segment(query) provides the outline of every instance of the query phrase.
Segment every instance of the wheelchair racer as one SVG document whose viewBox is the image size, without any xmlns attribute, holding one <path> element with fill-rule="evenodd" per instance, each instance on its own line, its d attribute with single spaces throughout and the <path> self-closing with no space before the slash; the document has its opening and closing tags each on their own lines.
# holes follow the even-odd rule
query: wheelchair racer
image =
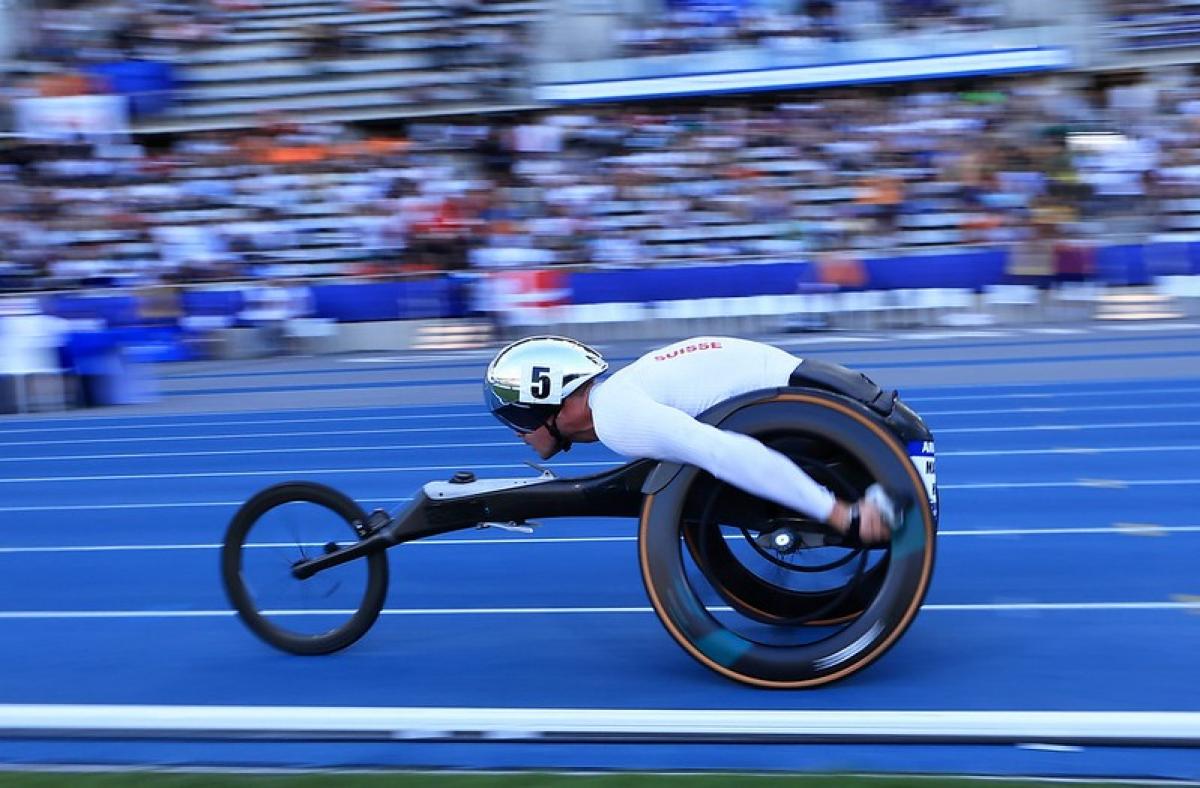
<svg viewBox="0 0 1200 788">
<path fill-rule="evenodd" d="M 880 486 L 874 484 L 860 502 L 842 501 L 784 456 L 752 437 L 702 423 L 694 417 L 721 401 L 752 391 L 788 385 L 803 360 L 769 344 L 728 337 L 694 337 L 653 350 L 608 377 L 599 379 L 609 366 L 598 352 L 582 343 L 565 337 L 543 336 L 518 340 L 500 351 L 486 369 L 484 398 L 493 414 L 545 460 L 576 443 L 599 442 L 623 456 L 691 464 L 744 491 L 795 510 L 870 545 L 887 542 L 898 513 Z"/>
</svg>

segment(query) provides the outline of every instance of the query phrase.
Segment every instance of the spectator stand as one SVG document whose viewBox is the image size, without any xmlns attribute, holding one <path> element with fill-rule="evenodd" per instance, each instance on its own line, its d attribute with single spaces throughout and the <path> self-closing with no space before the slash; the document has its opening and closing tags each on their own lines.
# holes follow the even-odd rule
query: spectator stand
<svg viewBox="0 0 1200 788">
<path fill-rule="evenodd" d="M 167 152 L 124 141 L 49 146 L 0 168 L 0 178 L 20 185 L 0 211 L 0 230 L 15 261 L 42 273 L 42 286 L 140 286 L 162 282 L 235 282 L 462 268 L 475 271 L 514 265 L 658 268 L 700 262 L 764 262 L 819 258 L 830 253 L 868 260 L 1027 244 L 1046 228 L 1065 228 L 1096 245 L 1113 226 L 1128 231 L 1160 201 L 1166 207 L 1154 238 L 1185 243 L 1196 208 L 1194 86 L 1149 109 L 1161 136 L 1118 113 L 1089 121 L 1089 144 L 1032 134 L 1027 129 L 1076 123 L 1074 115 L 1040 101 L 1036 88 L 1017 80 L 968 95 L 924 89 L 900 96 L 824 93 L 762 109 L 732 101 L 709 107 L 601 108 L 522 115 L 513 126 L 431 123 L 414 126 L 409 140 L 365 138 L 335 124 L 277 124 L 250 134 L 191 134 Z M 803 296 L 793 306 L 818 326 L 829 305 L 852 300 L 850 312 L 887 319 L 930 312 L 917 295 L 852 295 L 789 292 L 752 295 Z M 1114 286 L 1147 286 L 1156 274 L 1123 264 L 1095 267 Z M 771 314 L 765 301 L 724 305 Z M 842 286 L 848 292 L 925 286 Z M 712 304 L 696 306 L 697 325 Z M 608 322 L 619 312 L 594 308 Z M 998 145 L 971 144 L 982 135 Z"/>
<path fill-rule="evenodd" d="M 524 64 L 530 26 L 541 18 L 544 0 L 485 1 L 457 4 L 391 1 L 348 3 L 338 0 L 265 0 L 228 7 L 216 13 L 221 23 L 211 36 L 178 52 L 177 61 L 185 82 L 174 106 L 158 119 L 140 124 L 141 130 L 204 129 L 254 126 L 265 113 L 296 113 L 312 121 L 359 120 L 527 104 Z"/>
<path fill-rule="evenodd" d="M 1114 219 L 1103 201 L 1049 196 L 1064 183 L 1089 183 L 1087 170 L 1059 167 L 1062 151 L 1042 143 L 963 152 L 962 137 L 989 123 L 1002 135 L 1007 121 L 1037 120 L 1015 92 L 988 98 L 930 93 L 899 99 L 829 97 L 761 112 L 734 105 L 694 111 L 663 111 L 623 117 L 621 111 L 547 113 L 500 134 L 483 126 L 433 124 L 411 140 L 356 139 L 340 126 L 283 124 L 251 135 L 197 135 L 164 154 L 132 145 L 49 147 L 43 160 L 23 165 L 25 210 L 10 214 L 17 223 L 39 215 L 39 232 L 22 232 L 14 246 L 23 256 L 44 259 L 43 286 L 135 285 L 155 281 L 309 277 L 448 268 L 541 264 L 646 265 L 698 260 L 785 259 L 834 251 L 873 255 L 975 243 L 1007 244 L 1025 240 L 1039 212 L 1055 210 L 1054 199 L 1104 208 L 1104 228 Z M 1193 205 L 1181 184 L 1168 202 L 1169 231 L 1187 227 Z M 1161 168 L 1164 187 L 1181 177 L 1186 165 Z M 475 143 L 494 137 L 501 143 L 486 151 Z M 1144 195 L 1122 205 L 1136 214 Z M 1093 180 L 1112 182 L 1112 173 L 1097 171 Z"/>
<path fill-rule="evenodd" d="M 828 44 L 888 38 L 915 33 L 958 35 L 995 28 L 1006 24 L 1003 9 L 995 3 L 960 0 L 948 2 L 927 2 L 923 0 L 859 0 L 855 2 L 831 2 L 827 0 L 811 0 L 790 4 L 793 12 L 784 11 L 782 4 L 765 2 L 713 2 L 709 0 L 674 0 L 663 12 L 634 15 L 614 32 L 617 54 L 628 58 L 718 51 L 735 48 L 757 47 L 779 52 L 805 54 L 822 52 Z"/>
<path fill-rule="evenodd" d="M 524 103 L 524 63 L 530 27 L 541 18 L 544 0 L 482 0 L 457 3 L 374 0 L 347 3 L 342 0 L 267 0 L 251 2 L 208 0 L 186 3 L 151 0 L 132 11 L 129 3 L 104 3 L 86 15 L 53 6 L 31 18 L 32 35 L 21 56 L 27 70 L 62 96 L 94 89 L 81 83 L 89 70 L 108 84 L 102 88 L 129 95 L 145 130 L 251 127 L 262 114 L 282 111 L 302 113 L 313 119 L 363 119 L 425 113 L 431 105 L 443 110 Z"/>
<path fill-rule="evenodd" d="M 1132 54 L 1149 54 L 1165 50 L 1193 48 L 1200 46 L 1200 6 L 1188 0 L 1108 0 L 1109 20 L 1105 26 L 1106 30 L 1116 41 L 1117 51 Z"/>
</svg>

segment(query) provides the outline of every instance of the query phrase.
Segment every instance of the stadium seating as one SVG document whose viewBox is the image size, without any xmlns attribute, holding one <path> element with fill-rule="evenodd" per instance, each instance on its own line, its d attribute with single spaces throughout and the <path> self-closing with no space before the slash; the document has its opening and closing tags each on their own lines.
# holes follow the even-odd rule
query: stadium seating
<svg viewBox="0 0 1200 788">
<path fill-rule="evenodd" d="M 543 16 L 547 0 L 480 0 L 452 5 L 435 0 L 381 0 L 372 3 L 343 0 L 257 0 L 253 2 L 177 4 L 158 0 L 149 13 L 171 13 L 215 28 L 188 39 L 161 24 L 135 34 L 116 51 L 103 31 L 90 31 L 82 14 L 67 23 L 75 46 L 108 53 L 108 59 L 144 57 L 172 62 L 180 85 L 164 110 L 136 120 L 136 127 L 144 131 L 215 129 L 257 125 L 264 115 L 301 112 L 309 121 L 360 120 L 428 113 L 430 107 L 468 109 L 526 104 L 525 67 L 528 27 Z M 35 46 L 21 69 L 27 73 L 52 73 L 52 64 L 35 58 L 64 58 L 63 51 Z"/>
<path fill-rule="evenodd" d="M 1119 0 L 1110 5 L 1112 17 L 1107 25 L 1108 31 L 1118 42 L 1118 49 L 1125 52 L 1140 53 L 1200 45 L 1200 6 L 1187 0 L 1155 0 L 1134 2 Z"/>
<path fill-rule="evenodd" d="M 406 107 L 427 111 L 431 103 L 472 107 L 521 104 L 521 96 L 510 89 L 509 71 L 520 65 L 503 60 L 522 37 L 521 28 L 536 20 L 544 8 L 542 0 L 479 3 L 471 13 L 451 17 L 439 2 L 395 2 L 389 9 L 362 13 L 337 0 L 268 0 L 238 14 L 222 42 L 187 54 L 183 69 L 189 84 L 182 100 L 171 113 L 174 121 L 194 127 L 223 127 L 267 113 L 303 111 L 307 119 L 322 120 L 404 116 Z M 314 55 L 307 37 L 317 30 L 332 31 L 336 42 L 328 54 Z"/>
</svg>

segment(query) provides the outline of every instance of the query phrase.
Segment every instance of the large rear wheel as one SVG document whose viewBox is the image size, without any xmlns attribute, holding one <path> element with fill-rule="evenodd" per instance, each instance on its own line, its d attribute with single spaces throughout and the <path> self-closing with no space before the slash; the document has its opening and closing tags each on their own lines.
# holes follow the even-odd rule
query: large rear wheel
<svg viewBox="0 0 1200 788">
<path fill-rule="evenodd" d="M 732 679 L 757 686 L 784 688 L 814 687 L 847 677 L 875 661 L 893 645 L 913 621 L 927 590 L 934 562 L 935 524 L 922 482 L 903 447 L 871 413 L 840 397 L 814 392 L 783 392 L 733 412 L 719 426 L 752 435 L 769 444 L 811 447 L 809 473 L 825 466 L 828 475 L 821 480 L 846 498 L 877 481 L 896 496 L 912 502 L 886 548 L 870 550 L 816 538 L 800 516 L 737 493 L 695 467 L 685 467 L 664 489 L 646 497 L 640 524 L 639 547 L 643 578 L 653 607 L 671 636 L 701 664 Z M 813 540 L 808 544 L 773 556 L 764 523 Z"/>
</svg>

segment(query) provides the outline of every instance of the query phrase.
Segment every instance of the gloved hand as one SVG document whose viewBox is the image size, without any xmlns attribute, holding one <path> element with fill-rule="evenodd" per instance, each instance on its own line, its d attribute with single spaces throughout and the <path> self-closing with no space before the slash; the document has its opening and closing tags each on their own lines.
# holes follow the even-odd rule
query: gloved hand
<svg viewBox="0 0 1200 788">
<path fill-rule="evenodd" d="M 850 529 L 851 536 L 856 535 L 866 545 L 882 544 L 890 540 L 892 530 L 899 520 L 901 512 L 880 484 L 873 484 L 867 490 L 862 500 L 852 507 Z M 854 515 L 857 509 L 857 529 Z"/>
</svg>

